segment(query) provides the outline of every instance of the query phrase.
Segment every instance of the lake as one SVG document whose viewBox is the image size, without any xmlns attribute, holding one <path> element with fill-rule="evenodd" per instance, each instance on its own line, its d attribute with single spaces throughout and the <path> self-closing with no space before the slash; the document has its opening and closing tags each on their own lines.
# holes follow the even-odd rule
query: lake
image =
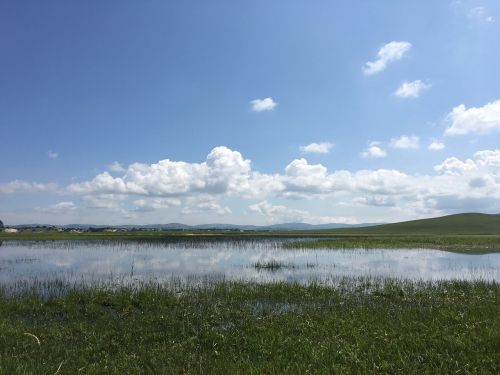
<svg viewBox="0 0 500 375">
<path fill-rule="evenodd" d="M 483 280 L 500 282 L 500 254 L 466 254 L 427 249 L 360 249 L 338 250 L 321 249 L 307 250 L 282 248 L 282 243 L 288 239 L 260 239 L 256 240 L 226 240 L 206 241 L 202 240 L 160 241 L 4 241 L 0 248 L 0 288 L 7 290 L 25 288 L 32 284 L 47 284 L 54 283 L 78 285 L 131 285 L 151 282 L 164 283 L 174 280 L 188 282 L 208 280 L 214 281 L 227 280 L 261 282 L 281 281 L 306 283 L 313 281 L 328 283 L 345 277 L 366 278 L 392 278 L 415 281 L 461 280 Z"/>
</svg>

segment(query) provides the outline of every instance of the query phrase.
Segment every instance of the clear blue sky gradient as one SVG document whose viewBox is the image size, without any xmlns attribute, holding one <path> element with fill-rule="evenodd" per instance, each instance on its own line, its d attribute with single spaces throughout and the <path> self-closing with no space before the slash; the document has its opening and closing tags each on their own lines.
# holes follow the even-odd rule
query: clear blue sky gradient
<svg viewBox="0 0 500 375">
<path fill-rule="evenodd" d="M 263 173 L 281 173 L 292 160 L 304 157 L 312 164 L 321 164 L 330 170 L 394 169 L 413 175 L 433 175 L 433 167 L 451 156 L 462 160 L 472 157 L 475 151 L 500 149 L 500 134 L 444 137 L 448 114 L 455 106 L 480 107 L 500 99 L 500 3 L 496 1 L 288 1 L 153 1 L 5 1 L 0 4 L 0 125 L 1 149 L 0 184 L 15 180 L 57 183 L 61 188 L 75 182 L 89 181 L 115 160 L 126 166 L 135 162 L 150 164 L 165 159 L 201 163 L 215 146 L 226 146 L 251 160 L 253 169 Z M 56 217 L 43 213 L 43 207 L 70 200 L 80 207 L 80 197 L 67 193 L 19 192 L 0 195 L 0 218 L 13 224 L 37 219 L 49 222 L 90 221 L 103 222 L 107 216 L 113 222 L 223 221 L 265 223 L 266 218 L 245 211 L 247 206 L 261 201 L 228 197 L 225 202 L 233 212 L 227 218 L 206 212 L 197 216 L 182 216 L 167 209 L 151 216 L 122 216 L 123 212 L 108 214 L 87 209 L 84 214 Z M 391 41 L 409 41 L 413 47 L 401 60 L 390 63 L 383 72 L 368 76 L 361 71 L 365 62 L 376 59 L 378 48 Z M 357 208 L 342 208 L 342 216 L 352 216 L 358 221 L 387 221 L 420 216 Z M 268 197 L 267 201 L 320 215 L 329 215 L 321 200 L 290 200 Z M 431 85 L 416 98 L 404 99 L 392 95 L 403 81 L 421 80 Z M 417 135 L 422 143 L 419 150 L 389 149 L 389 139 L 403 135 Z M 388 151 L 387 158 L 369 159 L 359 157 L 370 141 L 380 141 Z M 331 153 L 302 155 L 298 147 L 314 142 L 334 142 Z M 273 111 L 252 112 L 249 101 L 271 96 L 278 104 Z M 430 152 L 426 147 L 432 137 L 445 142 L 445 150 Z M 58 153 L 56 160 L 47 156 L 48 150 Z M 470 13 L 481 6 L 481 14 Z"/>
</svg>

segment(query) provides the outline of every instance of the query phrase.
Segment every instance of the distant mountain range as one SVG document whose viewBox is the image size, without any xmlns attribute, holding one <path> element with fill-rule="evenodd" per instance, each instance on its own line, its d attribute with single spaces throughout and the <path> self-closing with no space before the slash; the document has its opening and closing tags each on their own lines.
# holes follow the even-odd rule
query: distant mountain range
<svg viewBox="0 0 500 375">
<path fill-rule="evenodd" d="M 234 230 L 257 231 L 294 231 L 317 230 L 364 227 L 372 226 L 382 224 L 380 223 L 346 224 L 335 223 L 321 224 L 316 225 L 305 223 L 284 223 L 264 226 L 250 225 L 222 224 L 216 223 L 212 224 L 190 225 L 179 223 L 170 223 L 166 224 L 130 225 L 105 225 L 83 224 L 52 225 L 50 224 L 26 224 L 9 226 L 13 228 L 22 229 L 40 227 L 50 227 L 64 229 L 74 229 L 81 230 L 110 228 L 108 229 L 124 229 L 128 230 L 137 229 L 176 230 Z"/>
<path fill-rule="evenodd" d="M 464 213 L 445 216 L 394 223 L 366 223 L 353 225 L 334 223 L 316 225 L 304 223 L 286 223 L 263 226 L 250 225 L 218 224 L 189 225 L 178 223 L 142 225 L 116 225 L 118 226 L 83 224 L 53 225 L 41 224 L 30 224 L 7 226 L 18 229 L 40 227 L 72 230 L 106 229 L 129 230 L 137 229 L 152 230 L 171 230 L 188 231 L 205 230 L 282 231 L 307 231 L 330 230 L 332 234 L 369 235 L 459 235 L 482 235 L 489 234 L 500 235 L 500 214 Z"/>
</svg>

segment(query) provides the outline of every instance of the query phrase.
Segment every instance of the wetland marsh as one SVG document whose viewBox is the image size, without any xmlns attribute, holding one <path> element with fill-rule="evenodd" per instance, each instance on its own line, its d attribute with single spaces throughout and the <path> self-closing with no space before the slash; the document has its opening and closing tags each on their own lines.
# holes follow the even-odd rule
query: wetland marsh
<svg viewBox="0 0 500 375">
<path fill-rule="evenodd" d="M 276 238 L 233 240 L 201 240 L 189 239 L 164 241 L 3 241 L 0 253 L 0 287 L 13 290 L 22 286 L 26 288 L 31 284 L 40 284 L 56 281 L 75 286 L 112 285 L 130 286 L 152 282 L 161 284 L 177 280 L 184 282 L 199 280 L 207 280 L 266 283 L 273 282 L 282 282 L 306 284 L 313 281 L 328 285 L 334 285 L 337 279 L 346 277 L 361 278 L 386 278 L 419 281 L 500 281 L 500 253 L 479 253 L 467 254 L 429 249 L 416 249 L 382 248 L 374 249 L 354 248 L 330 249 L 323 247 L 309 249 L 310 241 Z"/>
<path fill-rule="evenodd" d="M 268 237 L 262 238 L 186 238 L 143 240 L 3 241 L 0 251 L 0 374 L 77 373 L 274 373 L 497 373 L 500 366 L 498 351 L 500 343 L 500 252 L 451 252 L 428 248 L 383 248 L 351 247 L 331 248 L 332 238 L 327 243 L 301 238 Z"/>
</svg>

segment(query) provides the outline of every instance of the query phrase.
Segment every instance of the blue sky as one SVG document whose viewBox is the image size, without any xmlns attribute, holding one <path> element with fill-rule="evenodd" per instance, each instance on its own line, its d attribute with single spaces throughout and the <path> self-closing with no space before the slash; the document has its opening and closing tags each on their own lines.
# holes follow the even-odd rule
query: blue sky
<svg viewBox="0 0 500 375">
<path fill-rule="evenodd" d="M 176 221 L 188 223 L 224 222 L 261 224 L 289 221 L 321 222 L 387 222 L 467 211 L 500 212 L 500 46 L 500 4 L 496 1 L 393 1 L 378 2 L 288 1 L 263 2 L 208 1 L 4 2 L 0 5 L 0 130 L 4 163 L 0 167 L 0 218 L 7 223 L 162 223 Z"/>
</svg>

